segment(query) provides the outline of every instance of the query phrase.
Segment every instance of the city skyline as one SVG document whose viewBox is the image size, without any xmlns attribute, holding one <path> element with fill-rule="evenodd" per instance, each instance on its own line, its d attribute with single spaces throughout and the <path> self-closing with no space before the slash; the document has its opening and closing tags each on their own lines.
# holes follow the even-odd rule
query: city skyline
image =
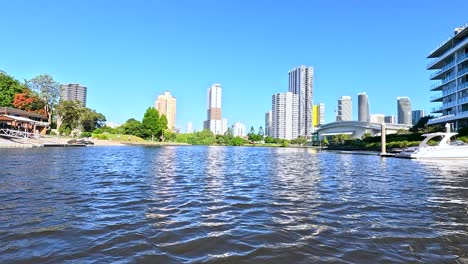
<svg viewBox="0 0 468 264">
<path fill-rule="evenodd" d="M 182 130 L 190 120 L 195 130 L 201 130 L 205 117 L 205 89 L 214 82 L 223 83 L 225 103 L 222 114 L 230 120 L 241 120 L 247 127 L 264 125 L 264 113 L 271 105 L 271 94 L 287 90 L 288 84 L 285 74 L 298 65 L 314 65 L 314 102 L 323 102 L 326 106 L 326 123 L 333 122 L 336 99 L 343 94 L 356 94 L 364 89 L 372 100 L 372 112 L 396 115 L 395 104 L 386 98 L 410 96 L 414 108 L 430 112 L 431 108 L 439 106 L 428 99 L 435 94 L 428 89 L 433 83 L 428 77 L 430 73 L 426 69 L 428 53 L 449 36 L 452 30 L 466 22 L 466 1 L 454 1 L 448 6 L 414 2 L 396 1 L 390 3 L 374 2 L 363 4 L 344 3 L 338 8 L 333 3 L 296 1 L 269 5 L 268 12 L 264 12 L 264 4 L 256 3 L 239 2 L 233 3 L 189 2 L 182 8 L 174 3 L 148 3 L 137 1 L 130 3 L 115 3 L 106 0 L 90 4 L 54 1 L 36 3 L 6 2 L 2 9 L 7 10 L 0 20 L 5 27 L 5 34 L 16 41 L 0 43 L 0 69 L 19 80 L 29 79 L 42 73 L 50 74 L 59 83 L 78 82 L 88 88 L 87 106 L 104 114 L 108 121 L 121 124 L 131 118 L 139 119 L 160 91 L 170 90 L 178 101 L 178 113 L 176 127 Z M 305 50 L 286 38 L 304 32 L 302 41 L 310 44 Z M 69 20 L 70 15 L 79 14 L 87 12 L 87 21 Z M 26 18 L 12 24 L 18 11 Z M 432 17 L 449 12 L 452 14 L 436 21 Z M 346 50 L 339 46 L 343 39 L 347 40 Z M 294 19 L 298 19 L 297 27 L 289 26 Z M 30 39 L 43 39 L 30 46 Z M 185 18 L 181 20 L 173 16 L 176 12 Z M 61 39 L 75 39 L 64 45 Z M 192 69 L 181 74 L 182 66 Z M 316 10 L 312 18 L 307 10 Z M 398 78 L 387 78 L 389 72 Z"/>
</svg>

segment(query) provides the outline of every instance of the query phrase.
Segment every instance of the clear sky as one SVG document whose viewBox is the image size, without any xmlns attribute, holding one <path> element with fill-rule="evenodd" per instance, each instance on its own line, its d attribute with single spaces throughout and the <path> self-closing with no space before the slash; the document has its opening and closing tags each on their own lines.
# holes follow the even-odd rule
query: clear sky
<svg viewBox="0 0 468 264">
<path fill-rule="evenodd" d="M 59 83 L 79 83 L 88 87 L 88 106 L 104 114 L 110 122 L 123 123 L 131 117 L 141 120 L 147 107 L 153 106 L 156 96 L 168 90 L 177 98 L 177 125 L 184 133 L 189 120 L 195 129 L 201 129 L 206 118 L 206 90 L 215 82 L 221 83 L 223 90 L 222 113 L 231 126 L 236 120 L 257 128 L 264 125 L 264 113 L 271 108 L 271 94 L 287 91 L 288 71 L 299 65 L 313 66 L 315 70 L 314 103 L 326 103 L 326 122 L 334 122 L 337 99 L 343 95 L 352 96 L 354 116 L 357 120 L 357 93 L 364 92 L 368 93 L 371 113 L 396 115 L 396 96 L 407 96 L 411 98 L 413 109 L 430 110 L 434 105 L 429 102 L 431 81 L 426 66 L 428 53 L 452 34 L 454 28 L 468 22 L 468 0 L 447 1 L 423 0 L 418 1 L 398 0 L 387 1 L 375 0 L 303 0 L 274 1 L 270 0 L 238 0 L 234 1 L 202 0 L 162 1 L 126 0 L 14 1 L 0 0 L 1 11 L 0 69 L 20 80 L 28 79 L 43 73 L 51 74 Z"/>
</svg>

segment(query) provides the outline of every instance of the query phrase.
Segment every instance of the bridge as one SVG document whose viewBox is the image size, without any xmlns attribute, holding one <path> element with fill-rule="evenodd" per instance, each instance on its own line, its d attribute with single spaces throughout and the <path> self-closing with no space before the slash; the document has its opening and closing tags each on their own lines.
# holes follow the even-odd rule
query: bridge
<svg viewBox="0 0 468 264">
<path fill-rule="evenodd" d="M 347 134 L 354 138 L 361 138 L 365 133 L 369 133 L 373 136 L 380 135 L 381 129 L 381 125 L 382 124 L 378 123 L 359 121 L 342 121 L 338 122 L 334 122 L 323 125 L 317 130 L 319 138 L 340 134 Z M 408 130 L 413 126 L 404 124 L 392 124 L 386 123 L 387 134 L 397 133 L 400 130 Z"/>
</svg>

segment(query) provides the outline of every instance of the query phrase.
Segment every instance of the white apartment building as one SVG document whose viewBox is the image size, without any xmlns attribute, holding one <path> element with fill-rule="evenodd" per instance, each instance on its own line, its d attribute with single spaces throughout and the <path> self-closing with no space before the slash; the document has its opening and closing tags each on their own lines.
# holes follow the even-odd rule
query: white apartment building
<svg viewBox="0 0 468 264">
<path fill-rule="evenodd" d="M 245 124 L 244 124 L 240 122 L 236 122 L 232 125 L 231 129 L 232 129 L 233 136 L 238 137 L 243 137 L 245 134 L 246 128 Z"/>
<path fill-rule="evenodd" d="M 273 138 L 285 139 L 289 140 L 294 139 L 298 137 L 298 130 L 297 126 L 299 123 L 299 106 L 298 108 L 299 101 L 299 96 L 290 92 L 285 93 L 277 93 L 272 96 L 272 127 L 271 132 Z"/>
<path fill-rule="evenodd" d="M 68 101 L 76 100 L 81 102 L 84 106 L 86 106 L 87 94 L 87 87 L 79 85 L 80 84 L 63 84 L 62 86 L 61 84 L 60 98 L 61 100 Z"/>
<path fill-rule="evenodd" d="M 312 124 L 313 90 L 313 80 L 314 72 L 313 67 L 301 65 L 301 66 L 289 71 L 289 91 L 298 96 L 299 103 L 298 104 L 298 123 L 296 126 L 297 132 L 299 136 L 309 137 L 312 133 Z"/>
<path fill-rule="evenodd" d="M 385 122 L 385 115 L 383 114 L 371 114 L 370 117 L 370 122 L 373 123 L 378 123 L 380 124 Z"/>
<path fill-rule="evenodd" d="M 338 101 L 338 109 L 337 114 L 336 121 L 352 121 L 352 100 L 350 96 L 341 96 Z"/>
<path fill-rule="evenodd" d="M 212 131 L 215 135 L 224 134 L 227 130 L 227 119 L 222 119 L 221 110 L 221 91 L 222 93 L 221 84 L 215 83 L 208 89 L 207 102 L 208 100 L 207 115 L 207 119 L 204 123 L 204 129 L 208 129 Z"/>
<path fill-rule="evenodd" d="M 430 77 L 431 80 L 438 81 L 431 86 L 430 90 L 438 93 L 430 97 L 430 101 L 441 104 L 432 109 L 432 113 L 441 115 L 433 119 L 429 120 L 428 124 L 440 124 L 451 123 L 455 131 L 462 127 L 468 127 L 468 22 L 466 24 L 455 29 L 453 34 L 446 41 L 442 43 L 429 54 L 427 58 L 432 59 L 427 66 L 427 70 L 433 71 Z"/>
<path fill-rule="evenodd" d="M 187 122 L 186 134 L 187 133 L 193 133 L 193 126 L 192 122 L 188 121 L 190 122 Z"/>
</svg>

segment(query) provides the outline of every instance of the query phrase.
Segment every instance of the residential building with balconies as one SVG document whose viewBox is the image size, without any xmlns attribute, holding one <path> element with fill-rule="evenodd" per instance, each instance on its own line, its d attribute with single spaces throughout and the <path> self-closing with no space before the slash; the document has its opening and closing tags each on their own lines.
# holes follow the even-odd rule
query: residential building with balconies
<svg viewBox="0 0 468 264">
<path fill-rule="evenodd" d="M 440 105 L 432 109 L 432 114 L 440 114 L 436 118 L 429 120 L 429 124 L 441 124 L 450 123 L 453 129 L 457 130 L 462 127 L 468 127 L 468 23 L 455 29 L 451 36 L 432 51 L 427 57 L 431 60 L 427 66 L 427 70 L 431 70 L 430 79 L 436 81 L 431 87 L 430 90 L 438 93 L 430 97 L 430 102 L 440 103 Z"/>
</svg>

